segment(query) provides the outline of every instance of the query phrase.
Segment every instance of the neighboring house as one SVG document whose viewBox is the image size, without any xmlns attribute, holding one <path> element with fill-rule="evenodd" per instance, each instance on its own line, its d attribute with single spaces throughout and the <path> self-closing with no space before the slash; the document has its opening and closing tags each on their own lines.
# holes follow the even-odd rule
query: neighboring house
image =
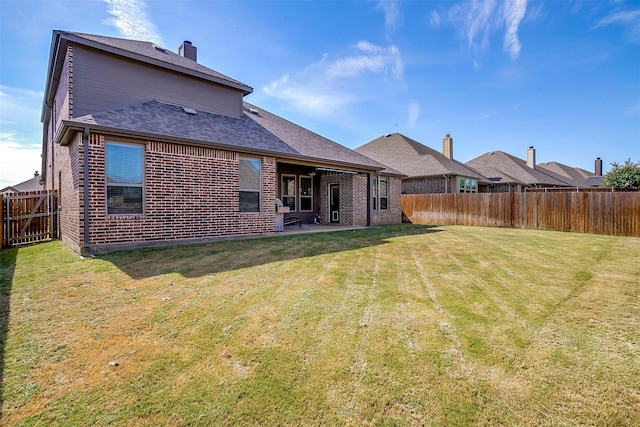
<svg viewBox="0 0 640 427">
<path fill-rule="evenodd" d="M 473 193 L 480 192 L 482 187 L 486 187 L 490 182 L 472 168 L 453 159 L 453 139 L 448 133 L 443 140 L 443 153 L 439 152 L 399 133 L 395 133 L 382 136 L 354 149 L 359 153 L 371 158 L 406 175 L 402 180 L 402 192 L 409 194 L 444 193 Z"/>
<path fill-rule="evenodd" d="M 8 194 L 28 192 L 36 191 L 40 191 L 45 188 L 41 182 L 42 178 L 36 170 L 33 178 L 15 185 L 8 186 L 0 190 L 0 194 Z"/>
<path fill-rule="evenodd" d="M 527 161 L 501 151 L 488 152 L 465 163 L 478 171 L 492 183 L 489 188 L 488 192 L 502 192 L 507 191 L 518 192 L 530 187 L 536 188 L 553 187 L 585 187 L 584 179 L 577 180 L 563 173 L 559 173 L 536 164 L 535 157 L 535 150 L 532 146 L 527 149 Z"/>
<path fill-rule="evenodd" d="M 594 172 L 590 172 L 580 168 L 568 166 L 557 162 L 547 162 L 538 165 L 542 169 L 547 170 L 571 179 L 575 182 L 581 183 L 580 187 L 596 187 L 600 185 L 603 179 L 602 172 L 602 160 L 598 157 L 595 162 Z"/>
<path fill-rule="evenodd" d="M 151 43 L 78 33 L 54 31 L 52 41 L 42 114 L 43 130 L 43 174 L 47 188 L 59 191 L 61 238 L 79 253 L 94 253 L 122 248 L 179 242 L 183 243 L 241 236 L 273 234 L 276 224 L 276 204 L 279 198 L 291 209 L 288 215 L 309 223 L 320 217 L 328 224 L 365 225 L 401 222 L 400 191 L 401 174 L 365 156 L 243 101 L 252 91 L 252 87 L 198 64 L 196 47 L 185 40 L 177 54 Z"/>
</svg>

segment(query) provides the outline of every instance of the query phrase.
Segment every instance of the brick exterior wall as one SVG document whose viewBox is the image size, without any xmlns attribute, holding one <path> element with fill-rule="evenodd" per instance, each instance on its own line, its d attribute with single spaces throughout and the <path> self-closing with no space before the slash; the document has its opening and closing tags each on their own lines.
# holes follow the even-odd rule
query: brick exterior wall
<svg viewBox="0 0 640 427">
<path fill-rule="evenodd" d="M 54 157 L 54 166 L 51 178 L 55 180 L 55 188 L 58 192 L 58 204 L 59 212 L 58 217 L 60 234 L 63 241 L 78 253 L 83 244 L 82 214 L 83 204 L 82 158 L 83 154 L 82 145 L 82 135 L 78 133 L 68 146 L 61 146 L 57 145 L 53 147 Z"/>
<path fill-rule="evenodd" d="M 329 208 L 328 204 L 329 200 L 329 195 L 328 193 L 330 184 L 338 184 L 340 188 L 339 222 L 336 224 L 345 225 L 367 225 L 367 174 L 353 174 L 329 172 L 322 174 L 320 182 L 320 199 L 321 215 L 324 219 L 324 223 L 330 223 Z"/>
<path fill-rule="evenodd" d="M 90 253 L 128 246 L 144 246 L 153 242 L 204 241 L 222 237 L 273 233 L 275 226 L 276 163 L 274 157 L 258 157 L 261 161 L 261 213 L 240 213 L 238 199 L 239 179 L 238 174 L 239 154 L 235 152 L 160 142 L 139 142 L 145 147 L 144 176 L 144 213 L 140 215 L 107 215 L 106 202 L 105 142 L 112 140 L 102 135 L 91 134 L 89 141 L 89 195 Z M 66 239 L 75 241 L 70 245 L 75 249 L 83 245 L 83 229 L 80 223 L 79 233 L 64 227 L 63 234 L 68 233 Z M 76 187 L 76 214 L 83 214 L 82 171 L 80 167 Z M 64 221 L 70 223 L 71 213 L 65 210 Z M 74 140 L 74 145 L 82 149 L 81 134 L 78 141 Z M 71 170 L 79 168 L 72 165 L 64 169 Z"/>
<path fill-rule="evenodd" d="M 427 178 L 407 178 L 402 181 L 402 191 L 407 194 L 420 194 L 443 193 L 449 192 L 445 183 L 446 182 L 444 177 L 429 177 Z"/>
<path fill-rule="evenodd" d="M 401 197 L 401 193 L 402 179 L 395 177 L 387 177 L 389 185 L 388 192 L 388 209 L 384 210 L 373 210 L 373 222 L 375 225 L 388 224 L 396 224 L 402 222 Z"/>
</svg>

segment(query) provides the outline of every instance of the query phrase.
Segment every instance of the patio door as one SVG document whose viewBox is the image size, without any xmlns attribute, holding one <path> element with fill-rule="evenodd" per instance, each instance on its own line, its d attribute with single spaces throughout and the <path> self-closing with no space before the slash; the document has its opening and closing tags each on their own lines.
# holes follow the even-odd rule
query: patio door
<svg viewBox="0 0 640 427">
<path fill-rule="evenodd" d="M 339 215 L 340 207 L 340 188 L 339 184 L 329 184 L 329 223 L 339 223 L 340 219 L 340 213 Z"/>
</svg>

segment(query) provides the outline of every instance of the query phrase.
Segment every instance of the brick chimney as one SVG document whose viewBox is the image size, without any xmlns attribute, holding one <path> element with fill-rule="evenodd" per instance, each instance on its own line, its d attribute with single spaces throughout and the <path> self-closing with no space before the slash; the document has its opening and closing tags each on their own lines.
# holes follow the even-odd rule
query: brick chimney
<svg viewBox="0 0 640 427">
<path fill-rule="evenodd" d="M 534 147 L 530 145 L 527 151 L 527 166 L 533 169 L 535 169 L 536 168 L 535 151 Z"/>
<path fill-rule="evenodd" d="M 179 55 L 197 62 L 197 48 L 189 41 L 185 40 L 180 46 L 178 51 Z"/>
<path fill-rule="evenodd" d="M 443 139 L 443 155 L 449 159 L 453 159 L 453 138 L 449 136 L 451 135 L 447 133 Z"/>
<path fill-rule="evenodd" d="M 595 175 L 598 176 L 602 176 L 602 159 L 599 157 L 597 157 L 595 161 Z"/>
</svg>

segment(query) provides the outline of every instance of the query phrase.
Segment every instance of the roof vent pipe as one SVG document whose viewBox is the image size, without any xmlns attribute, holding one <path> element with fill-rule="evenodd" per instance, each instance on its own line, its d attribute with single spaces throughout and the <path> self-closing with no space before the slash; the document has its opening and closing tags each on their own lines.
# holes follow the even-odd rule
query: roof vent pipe
<svg viewBox="0 0 640 427">
<path fill-rule="evenodd" d="M 597 157 L 595 161 L 595 175 L 598 176 L 602 176 L 602 167 L 603 163 L 601 158 L 599 157 Z"/>
<path fill-rule="evenodd" d="M 443 139 L 443 155 L 449 159 L 453 159 L 453 138 L 449 136 L 451 135 L 447 133 Z"/>
<path fill-rule="evenodd" d="M 180 46 L 178 51 L 179 55 L 197 62 L 197 48 L 189 41 L 185 40 Z"/>
<path fill-rule="evenodd" d="M 527 166 L 532 169 L 535 169 L 536 167 L 535 150 L 533 146 L 529 146 L 528 150 L 527 151 Z"/>
</svg>

